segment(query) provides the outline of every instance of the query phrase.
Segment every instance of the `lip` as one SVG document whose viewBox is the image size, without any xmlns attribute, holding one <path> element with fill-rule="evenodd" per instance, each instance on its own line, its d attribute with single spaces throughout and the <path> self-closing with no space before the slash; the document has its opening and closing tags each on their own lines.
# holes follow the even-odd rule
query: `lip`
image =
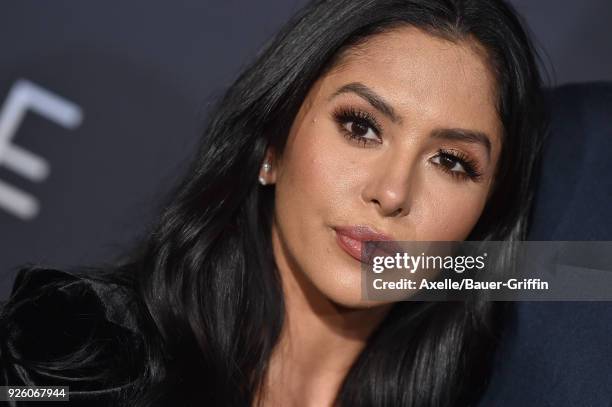
<svg viewBox="0 0 612 407">
<path fill-rule="evenodd" d="M 363 242 L 370 241 L 391 242 L 395 240 L 388 235 L 378 231 L 371 227 L 366 225 L 356 225 L 354 226 L 340 226 L 332 228 L 336 231 L 336 240 L 339 246 L 348 254 L 355 259 L 363 263 L 370 263 L 369 259 L 374 255 L 374 252 L 390 255 L 394 255 L 400 247 L 395 244 L 385 244 L 383 249 L 379 246 L 375 246 L 372 253 L 366 253 L 366 259 L 362 258 L 363 250 Z"/>
</svg>

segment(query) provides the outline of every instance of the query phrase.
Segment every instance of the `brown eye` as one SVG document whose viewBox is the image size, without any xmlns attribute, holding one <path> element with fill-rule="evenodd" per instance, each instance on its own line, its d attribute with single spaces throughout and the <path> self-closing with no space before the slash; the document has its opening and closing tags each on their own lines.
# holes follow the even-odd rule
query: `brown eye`
<svg viewBox="0 0 612 407">
<path fill-rule="evenodd" d="M 343 126 L 345 129 L 356 137 L 358 137 L 370 140 L 377 141 L 379 138 L 376 133 L 374 129 L 368 124 L 358 120 L 354 121 L 350 121 L 343 124 Z"/>
<path fill-rule="evenodd" d="M 337 124 L 342 134 L 352 142 L 354 142 L 363 147 L 380 145 L 382 142 L 382 128 L 373 115 L 360 109 L 340 107 L 332 112 L 331 117 Z"/>
<path fill-rule="evenodd" d="M 466 172 L 463 166 L 458 159 L 445 155 L 439 155 L 433 158 L 433 162 L 437 164 L 441 165 L 445 167 L 451 171 L 458 172 Z"/>
<path fill-rule="evenodd" d="M 364 125 L 363 124 L 358 122 L 354 122 L 353 124 L 352 122 L 352 131 L 356 133 L 358 135 L 362 136 L 366 135 L 368 130 L 368 126 Z"/>
<path fill-rule="evenodd" d="M 462 152 L 450 150 L 439 150 L 437 155 L 431 158 L 431 162 L 436 165 L 445 172 L 453 176 L 462 179 L 470 179 L 474 181 L 479 181 L 482 175 L 482 174 L 478 169 L 478 164 L 473 160 Z"/>
</svg>

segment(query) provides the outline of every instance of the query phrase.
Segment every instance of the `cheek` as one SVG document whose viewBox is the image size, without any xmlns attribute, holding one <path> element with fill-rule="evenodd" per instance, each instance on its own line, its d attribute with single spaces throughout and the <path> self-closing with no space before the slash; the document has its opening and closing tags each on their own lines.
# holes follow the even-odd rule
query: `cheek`
<svg viewBox="0 0 612 407">
<path fill-rule="evenodd" d="M 334 172 L 328 168 L 328 161 L 321 156 L 326 151 L 320 143 L 320 139 L 325 136 L 312 131 L 308 131 L 302 127 L 290 134 L 282 156 L 281 164 L 277 174 L 275 190 L 275 218 L 282 238 L 288 250 L 286 254 L 293 258 L 301 269 L 309 269 L 305 263 L 310 259 L 319 258 L 324 247 L 321 246 L 321 233 L 328 207 L 335 198 L 335 184 L 333 177 Z"/>
<path fill-rule="evenodd" d="M 413 220 L 418 227 L 416 228 L 417 240 L 430 241 L 461 241 L 466 239 L 480 217 L 486 201 L 487 191 L 486 187 L 474 184 L 469 181 L 465 185 L 442 179 L 438 178 L 426 184 L 421 197 L 415 203 L 415 212 Z"/>
<path fill-rule="evenodd" d="M 376 219 L 377 213 L 371 208 L 364 207 L 359 198 L 364 187 L 371 184 L 375 185 L 385 178 L 384 171 L 379 171 L 380 167 L 393 158 L 348 145 L 346 141 L 333 126 L 310 121 L 305 123 L 290 136 L 283 155 L 283 169 L 277 180 L 277 214 L 285 227 L 286 237 L 310 244 L 303 247 L 314 247 L 318 245 L 312 241 L 326 221 L 342 223 Z M 485 205 L 488 188 L 486 184 L 476 184 L 471 181 L 454 181 L 434 167 L 420 167 L 413 175 L 412 183 L 415 187 L 410 194 L 411 210 L 408 216 L 397 219 L 393 230 L 402 240 L 443 241 L 461 241 L 467 237 L 478 220 Z"/>
<path fill-rule="evenodd" d="M 291 205 L 296 214 L 301 213 L 310 216 L 319 216 L 319 220 L 326 217 L 333 208 L 341 208 L 346 205 L 347 191 L 354 183 L 355 178 L 353 166 L 350 159 L 347 155 L 346 147 L 342 150 L 341 140 L 337 140 L 340 136 L 326 126 L 312 124 L 302 128 L 299 133 L 290 138 L 284 152 L 282 173 L 277 181 L 277 188 L 278 204 L 284 204 Z"/>
</svg>

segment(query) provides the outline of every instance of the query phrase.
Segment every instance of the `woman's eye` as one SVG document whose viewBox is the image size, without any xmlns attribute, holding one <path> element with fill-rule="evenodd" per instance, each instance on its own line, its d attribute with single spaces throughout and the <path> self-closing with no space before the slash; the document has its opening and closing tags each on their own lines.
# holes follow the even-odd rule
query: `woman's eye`
<svg viewBox="0 0 612 407">
<path fill-rule="evenodd" d="M 433 162 L 444 167 L 450 171 L 466 173 L 467 171 L 461 163 L 459 159 L 451 157 L 447 155 L 439 154 L 433 158 L 432 161 Z"/>
<path fill-rule="evenodd" d="M 373 115 L 366 111 L 350 107 L 348 108 L 340 108 L 332 112 L 332 119 L 338 124 L 339 128 L 345 137 L 351 141 L 355 142 L 364 147 L 380 144 L 382 143 L 382 128 Z"/>
<path fill-rule="evenodd" d="M 376 132 L 371 126 L 366 123 L 361 122 L 357 121 L 350 121 L 343 124 L 344 129 L 355 136 L 361 138 L 374 141 L 379 141 L 379 137 Z"/>
<path fill-rule="evenodd" d="M 480 172 L 478 163 L 462 152 L 451 150 L 439 150 L 438 154 L 431 159 L 431 162 L 452 176 L 462 180 L 470 179 L 476 182 L 481 179 L 482 173 Z"/>
</svg>

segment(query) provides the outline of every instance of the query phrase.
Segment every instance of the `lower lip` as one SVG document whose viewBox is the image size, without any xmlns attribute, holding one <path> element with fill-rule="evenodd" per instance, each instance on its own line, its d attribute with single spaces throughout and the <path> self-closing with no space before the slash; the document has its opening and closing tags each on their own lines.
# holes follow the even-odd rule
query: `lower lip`
<svg viewBox="0 0 612 407">
<path fill-rule="evenodd" d="M 336 239 L 339 246 L 348 254 L 355 259 L 361 262 L 362 260 L 361 256 L 362 254 L 362 241 L 356 240 L 351 238 L 336 231 Z"/>
</svg>

